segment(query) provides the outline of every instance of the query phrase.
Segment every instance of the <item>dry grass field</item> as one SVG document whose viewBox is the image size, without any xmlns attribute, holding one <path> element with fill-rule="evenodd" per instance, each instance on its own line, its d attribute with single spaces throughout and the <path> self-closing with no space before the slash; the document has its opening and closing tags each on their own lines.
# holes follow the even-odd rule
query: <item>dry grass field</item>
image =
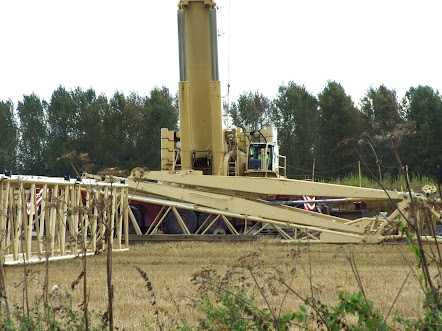
<svg viewBox="0 0 442 331">
<path fill-rule="evenodd" d="M 414 264 L 414 257 L 409 251 L 407 245 L 370 245 L 344 246 L 320 244 L 311 246 L 286 244 L 270 240 L 264 240 L 256 242 L 220 243 L 191 242 L 133 245 L 129 252 L 113 253 L 114 313 L 114 325 L 120 329 L 136 330 L 145 329 L 157 330 L 154 309 L 150 302 L 151 296 L 144 281 L 134 266 L 137 266 L 146 272 L 152 285 L 157 304 L 160 309 L 159 317 L 165 329 L 170 329 L 185 320 L 187 325 L 197 325 L 197 320 L 201 313 L 193 304 L 193 300 L 199 297 L 199 288 L 191 283 L 191 276 L 206 266 L 210 266 L 221 275 L 238 261 L 239 257 L 255 252 L 260 255 L 255 260 L 265 272 L 256 271 L 260 284 L 265 285 L 273 272 L 278 269 L 288 277 L 290 269 L 297 267 L 292 287 L 298 293 L 305 297 L 311 295 L 309 276 L 311 266 L 313 290 L 315 296 L 325 302 L 337 302 L 337 291 L 357 292 L 359 289 L 347 258 L 351 249 L 354 253 L 357 265 L 367 296 L 386 315 L 410 269 L 409 265 Z M 107 309 L 106 254 L 87 257 L 87 277 L 90 300 L 89 306 L 96 316 Z M 58 284 L 61 288 L 62 293 L 69 292 L 72 296 L 74 306 L 82 301 L 82 288 L 81 284 L 71 291 L 71 284 L 82 270 L 82 259 L 51 262 L 49 266 L 49 289 Z M 405 285 L 393 310 L 410 318 L 417 318 L 422 312 L 423 293 L 419 288 L 418 282 L 412 274 Z M 6 280 L 9 302 L 22 304 L 22 294 L 23 266 L 6 267 Z M 45 264 L 27 266 L 32 270 L 29 292 L 31 297 L 41 297 L 45 274 Z M 283 311 L 295 311 L 301 303 L 294 295 L 289 294 L 284 304 Z M 283 289 L 279 288 L 277 292 L 268 293 L 268 300 L 277 307 L 284 293 Z M 264 307 L 265 303 L 257 292 L 256 305 Z M 299 257 L 293 258 L 293 252 L 299 252 Z"/>
</svg>

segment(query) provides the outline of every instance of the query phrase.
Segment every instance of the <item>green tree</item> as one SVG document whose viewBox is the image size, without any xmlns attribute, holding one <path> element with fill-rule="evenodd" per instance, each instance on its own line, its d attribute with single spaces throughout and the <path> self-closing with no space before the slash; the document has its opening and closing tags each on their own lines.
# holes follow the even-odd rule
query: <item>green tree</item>
<svg viewBox="0 0 442 331">
<path fill-rule="evenodd" d="M 391 90 L 382 85 L 375 89 L 370 87 L 361 101 L 361 110 L 364 115 L 372 127 L 377 123 L 381 129 L 388 131 L 396 124 L 402 122 L 399 113 L 399 105 L 395 90 Z"/>
<path fill-rule="evenodd" d="M 442 146 L 441 142 L 442 132 L 442 101 L 441 96 L 438 91 L 434 91 L 430 86 L 420 86 L 410 88 L 407 92 L 405 98 L 405 113 L 408 122 L 413 121 L 416 126 L 416 132 L 407 146 L 409 150 L 407 160 L 411 172 L 430 175 L 435 174 L 437 165 L 442 165 Z"/>
<path fill-rule="evenodd" d="M 375 159 L 375 155 L 368 144 L 373 144 L 376 151 L 376 156 L 381 164 L 380 165 L 386 172 L 397 167 L 397 163 L 392 152 L 389 147 L 382 143 L 375 144 L 369 137 L 377 134 L 386 135 L 393 130 L 396 125 L 404 122 L 399 113 L 400 107 L 395 91 L 386 88 L 383 84 L 376 89 L 370 87 L 361 101 L 361 110 L 366 121 L 364 124 L 367 135 L 361 142 L 365 141 L 367 144 L 360 144 L 360 150 L 364 155 L 364 159 L 370 163 L 375 163 L 370 161 Z M 397 147 L 401 153 L 401 146 L 397 146 Z"/>
<path fill-rule="evenodd" d="M 129 129 L 128 128 L 128 121 L 130 120 L 125 112 L 126 110 L 126 98 L 122 92 L 117 91 L 109 101 L 107 99 L 103 98 L 100 102 L 103 114 L 103 128 L 102 137 L 100 141 L 100 147 L 102 151 L 101 157 L 102 157 L 104 168 L 112 168 L 116 167 L 124 169 L 127 162 L 130 156 L 130 147 L 128 150 L 128 146 L 131 138 Z"/>
<path fill-rule="evenodd" d="M 75 169 L 80 175 L 83 171 L 92 172 L 100 166 L 101 162 L 101 152 L 102 120 L 102 113 L 99 100 L 96 96 L 95 91 L 91 88 L 85 91 L 78 87 L 74 90 L 69 92 L 70 98 L 65 98 L 71 105 L 72 101 L 71 114 L 74 118 L 71 129 L 72 135 L 67 139 L 63 149 L 63 156 L 57 158 L 57 164 L 65 169 L 64 172 L 75 176 Z"/>
<path fill-rule="evenodd" d="M 94 148 L 97 152 L 96 156 L 92 158 L 94 163 L 96 167 L 96 171 L 102 170 L 110 165 L 108 164 L 112 164 L 110 160 L 112 154 L 112 150 L 109 146 L 109 141 L 107 141 L 109 135 L 105 128 L 110 126 L 110 121 L 112 121 L 112 117 L 110 111 L 109 101 L 106 95 L 102 94 L 97 97 L 94 106 L 98 108 L 97 110 L 100 115 L 100 121 L 97 127 L 97 136 L 94 142 Z M 120 146 L 113 146 L 118 149 Z"/>
<path fill-rule="evenodd" d="M 177 130 L 178 112 L 176 97 L 172 96 L 167 88 L 155 88 L 150 91 L 150 96 L 141 97 L 133 91 L 127 98 L 121 92 L 116 92 L 110 101 L 100 100 L 103 114 L 103 132 L 101 139 L 103 167 L 107 168 L 116 167 L 129 171 L 136 166 L 160 169 L 161 135 L 161 127 Z"/>
<path fill-rule="evenodd" d="M 77 149 L 82 153 L 87 153 L 92 168 L 83 170 L 90 171 L 93 169 L 98 166 L 101 153 L 98 142 L 102 134 L 102 118 L 103 116 L 99 101 L 94 90 L 91 88 L 84 92 L 78 89 L 72 94 L 72 96 L 79 110 L 80 116 L 80 129 L 78 139 L 78 145 Z"/>
<path fill-rule="evenodd" d="M 51 175 L 61 176 L 72 172 L 72 168 L 69 164 L 62 161 L 64 154 L 71 152 L 72 148 L 72 143 L 77 138 L 78 130 L 79 115 L 77 111 L 75 103 L 70 94 L 63 86 L 59 86 L 53 93 L 48 107 L 47 114 L 49 131 L 48 134 L 49 149 L 48 162 Z"/>
<path fill-rule="evenodd" d="M 318 171 L 327 171 L 327 176 L 340 176 L 356 170 L 356 165 L 358 158 L 354 151 L 350 145 L 338 148 L 338 144 L 345 139 L 354 138 L 360 135 L 363 131 L 362 122 L 362 115 L 358 109 L 354 106 L 350 96 L 346 94 L 344 89 L 341 84 L 333 81 L 329 81 L 325 88 L 319 95 L 318 99 L 319 105 L 318 132 L 318 140 L 316 148 L 316 163 Z"/>
<path fill-rule="evenodd" d="M 16 170 L 17 162 L 16 164 L 17 158 L 18 134 L 17 124 L 15 119 L 14 112 L 13 103 L 9 100 L 5 102 L 3 101 L 0 102 L 0 130 L 1 134 L 0 147 L 0 173 L 4 170 Z"/>
<path fill-rule="evenodd" d="M 311 169 L 314 154 L 314 150 L 316 135 L 316 122 L 318 114 L 317 108 L 318 102 L 316 98 L 308 92 L 305 86 L 300 86 L 291 81 L 286 85 L 279 86 L 277 97 L 273 100 L 272 109 L 272 122 L 277 128 L 281 154 L 287 156 L 287 164 L 297 168 L 307 169 Z M 289 166 L 288 172 L 292 172 Z"/>
<path fill-rule="evenodd" d="M 270 105 L 269 99 L 267 98 L 257 91 L 254 93 L 250 92 L 245 92 L 240 95 L 237 102 L 232 103 L 230 112 L 231 114 L 233 124 L 238 127 L 245 128 L 248 126 L 252 130 L 258 130 L 266 127 L 269 125 Z"/>
<path fill-rule="evenodd" d="M 143 97 L 133 91 L 129 96 L 126 97 L 125 116 L 129 121 L 126 123 L 128 139 L 126 143 L 127 161 L 126 169 L 130 170 L 138 166 L 147 166 L 149 158 L 148 151 L 152 142 L 150 140 L 150 134 L 151 136 L 149 125 L 145 119 L 145 99 L 148 97 Z"/>
<path fill-rule="evenodd" d="M 19 152 L 20 172 L 33 175 L 47 175 L 46 155 L 48 143 L 47 140 L 47 130 L 44 111 L 45 101 L 42 102 L 38 96 L 33 93 L 30 95 L 23 95 L 23 101 L 19 101 L 17 108 L 21 138 L 19 142 Z"/>
<path fill-rule="evenodd" d="M 138 145 L 140 165 L 149 167 L 151 169 L 159 170 L 161 165 L 161 128 L 167 128 L 170 130 L 178 130 L 178 121 L 179 115 L 177 97 L 172 95 L 167 87 L 162 87 L 160 88 L 156 87 L 150 91 L 150 95 L 144 99 L 143 112 L 143 119 L 140 123 L 143 125 L 138 129 L 143 135 L 143 137 Z"/>
</svg>

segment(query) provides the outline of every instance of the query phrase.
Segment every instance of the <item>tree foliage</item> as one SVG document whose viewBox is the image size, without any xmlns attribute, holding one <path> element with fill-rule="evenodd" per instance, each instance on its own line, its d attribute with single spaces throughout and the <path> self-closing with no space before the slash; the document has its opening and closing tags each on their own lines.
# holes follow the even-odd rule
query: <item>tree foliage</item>
<svg viewBox="0 0 442 331">
<path fill-rule="evenodd" d="M 34 94 L 26 96 L 17 104 L 18 127 L 15 119 L 13 106 L 10 101 L 0 102 L 0 126 L 2 139 L 0 143 L 0 167 L 28 174 L 58 176 L 68 175 L 75 176 L 85 171 L 98 172 L 107 168 L 119 168 L 128 171 L 137 166 L 159 169 L 161 144 L 160 134 L 162 126 L 176 131 L 178 123 L 177 97 L 173 95 L 164 87 L 152 89 L 148 96 L 141 96 L 134 92 L 127 96 L 118 91 L 109 99 L 104 95 L 97 96 L 94 89 L 83 90 L 79 88 L 69 91 L 60 85 L 53 93 L 48 103 Z"/>
<path fill-rule="evenodd" d="M 87 171 L 91 172 L 102 166 L 100 161 L 103 141 L 102 110 L 99 96 L 98 99 L 95 92 L 92 88 L 84 91 L 79 88 L 77 88 L 70 94 L 75 104 L 78 115 L 78 128 L 76 131 L 77 139 L 71 143 L 71 148 L 78 152 L 79 159 L 77 165 Z"/>
<path fill-rule="evenodd" d="M 416 88 L 410 88 L 406 94 L 405 99 L 405 113 L 408 121 L 413 121 L 416 126 L 416 132 L 411 139 L 411 143 L 407 145 L 408 151 L 408 160 L 410 167 L 414 172 L 422 174 L 436 174 L 437 165 L 442 165 L 442 146 L 441 142 L 442 132 L 442 98 L 438 91 L 434 91 L 430 86 L 419 86 Z"/>
<path fill-rule="evenodd" d="M 355 105 L 340 83 L 330 81 L 316 98 L 306 88 L 291 81 L 279 86 L 276 96 L 272 101 L 258 91 L 243 92 L 230 108 L 233 125 L 254 130 L 272 125 L 277 128 L 281 154 L 287 157 L 288 175 L 297 178 L 311 176 L 312 160 L 316 159 L 315 177 L 332 178 L 356 172 L 359 156 L 363 157 L 374 171 L 389 172 L 398 165 L 381 139 L 374 139 L 381 133 L 388 137 L 389 132 L 397 132 L 399 127 L 415 128 L 415 135 L 406 138 L 398 148 L 410 172 L 425 175 L 433 175 L 437 166 L 442 163 L 442 151 L 440 141 L 442 134 L 442 99 L 439 92 L 426 85 L 410 88 L 400 105 L 394 90 L 381 85 L 376 88 L 370 87 L 360 102 L 360 111 Z M 147 96 L 133 92 L 126 96 L 117 90 L 109 99 L 104 95 L 96 95 L 94 89 L 83 90 L 79 88 L 69 91 L 60 85 L 53 93 L 48 103 L 34 94 L 24 96 L 17 106 L 15 114 L 11 101 L 0 101 L 0 167 L 27 174 L 61 176 L 66 174 L 75 175 L 83 171 L 98 172 L 106 168 L 119 168 L 128 171 L 137 166 L 159 169 L 161 144 L 160 129 L 166 127 L 172 130 L 178 129 L 178 106 L 177 97 L 164 87 L 152 89 Z M 354 146 L 360 154 L 355 153 Z"/>
<path fill-rule="evenodd" d="M 19 150 L 18 154 L 20 161 L 19 169 L 23 172 L 38 175 L 43 175 L 47 174 L 47 167 L 46 158 L 48 149 L 47 148 L 47 130 L 45 118 L 44 107 L 45 103 L 41 101 L 39 97 L 33 93 L 30 95 L 23 95 L 23 101 L 18 102 L 17 110 L 18 114 L 21 137 L 19 144 Z"/>
<path fill-rule="evenodd" d="M 383 85 L 381 85 L 377 88 L 370 87 L 366 94 L 361 101 L 361 110 L 371 126 L 379 124 L 381 129 L 389 130 L 396 124 L 402 122 L 399 113 L 399 104 L 397 100 L 396 92 L 387 88 Z"/>
<path fill-rule="evenodd" d="M 1 101 L 0 104 L 0 130 L 1 134 L 0 145 L 0 171 L 5 170 L 16 169 L 18 138 L 18 130 L 16 120 L 14 116 L 14 112 L 13 103 L 9 100 L 5 102 Z"/>
<path fill-rule="evenodd" d="M 243 128 L 249 127 L 252 130 L 257 130 L 265 128 L 269 125 L 270 105 L 269 99 L 265 97 L 258 91 L 252 93 L 250 90 L 249 92 L 245 92 L 240 95 L 237 102 L 232 102 L 231 111 L 232 121 L 234 125 Z"/>
<path fill-rule="evenodd" d="M 273 102 L 272 111 L 272 122 L 277 127 L 279 143 L 281 146 L 281 153 L 287 156 L 287 163 L 298 168 L 310 169 L 313 161 L 316 135 L 315 127 L 318 114 L 317 109 L 318 100 L 307 91 L 306 87 L 297 85 L 293 82 L 290 82 L 286 85 L 281 85 L 278 90 L 278 94 Z"/>
<path fill-rule="evenodd" d="M 79 119 L 79 115 L 76 108 L 75 103 L 70 94 L 64 87 L 60 86 L 53 92 L 47 111 L 48 127 L 48 146 L 50 151 L 48 161 L 51 173 L 61 175 L 69 172 L 69 165 L 65 165 L 57 160 L 71 149 L 71 145 L 77 138 L 77 131 Z"/>
<path fill-rule="evenodd" d="M 384 166 L 384 172 L 390 172 L 394 174 L 398 173 L 396 161 L 389 147 L 385 144 L 381 143 L 375 144 L 371 137 L 372 135 L 380 134 L 384 136 L 394 130 L 395 126 L 404 122 L 400 115 L 400 106 L 395 91 L 389 89 L 382 84 L 377 88 L 370 87 L 361 101 L 361 110 L 365 119 L 364 128 L 366 133 L 361 141 L 360 147 L 361 152 L 365 154 L 367 161 L 371 161 L 372 165 L 376 162 Z M 376 149 L 376 155 L 373 154 L 370 144 L 373 144 Z M 401 146 L 397 147 L 401 151 Z"/>
<path fill-rule="evenodd" d="M 323 171 L 328 171 L 335 176 L 343 175 L 348 171 L 347 167 L 352 164 L 356 166 L 358 158 L 350 146 L 346 146 L 341 148 L 337 148 L 338 144 L 343 140 L 353 138 L 358 136 L 363 132 L 362 121 L 362 115 L 359 110 L 355 107 L 350 96 L 346 94 L 342 85 L 334 81 L 330 81 L 319 95 L 318 99 L 319 105 L 318 130 L 318 137 L 316 151 L 318 168 Z"/>
<path fill-rule="evenodd" d="M 178 121 L 179 115 L 177 97 L 170 94 L 169 90 L 165 87 L 159 88 L 156 87 L 151 91 L 149 96 L 144 99 L 143 110 L 143 120 L 140 124 L 139 131 L 143 133 L 146 138 L 141 140 L 140 145 L 139 152 L 143 157 L 143 163 L 147 165 L 150 169 L 159 169 L 160 165 L 161 135 L 160 128 L 167 128 L 170 130 L 178 130 Z"/>
</svg>

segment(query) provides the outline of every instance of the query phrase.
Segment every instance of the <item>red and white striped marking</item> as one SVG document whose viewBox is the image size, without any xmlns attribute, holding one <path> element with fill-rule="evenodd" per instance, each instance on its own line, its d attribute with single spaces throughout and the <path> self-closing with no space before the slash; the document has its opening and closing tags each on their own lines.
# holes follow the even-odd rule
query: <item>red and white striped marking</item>
<svg viewBox="0 0 442 331">
<path fill-rule="evenodd" d="M 315 203 L 313 202 L 309 202 L 311 203 L 304 203 L 304 209 L 312 211 L 316 210 L 315 209 Z M 314 201 L 315 199 L 315 197 L 313 196 L 303 196 L 303 200 L 306 201 Z"/>
<path fill-rule="evenodd" d="M 41 202 L 43 198 L 43 188 L 39 189 L 37 189 L 36 196 L 36 208 L 38 208 L 39 207 Z M 31 198 L 28 202 L 27 200 L 27 214 L 29 215 L 31 212 Z M 34 212 L 33 215 L 35 212 L 34 210 Z"/>
</svg>

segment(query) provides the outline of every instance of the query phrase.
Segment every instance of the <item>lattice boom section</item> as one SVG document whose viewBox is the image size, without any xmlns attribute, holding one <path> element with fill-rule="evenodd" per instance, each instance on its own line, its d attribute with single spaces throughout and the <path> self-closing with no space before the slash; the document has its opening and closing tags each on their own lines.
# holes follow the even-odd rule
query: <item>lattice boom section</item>
<svg viewBox="0 0 442 331">
<path fill-rule="evenodd" d="M 9 264 L 44 261 L 45 258 L 54 259 L 73 257 L 83 254 L 96 253 L 106 249 L 109 242 L 114 250 L 128 249 L 129 218 L 128 187 L 123 183 L 102 183 L 95 180 L 83 179 L 70 179 L 29 176 L 6 176 L 0 174 L 0 257 L 2 263 Z"/>
</svg>

